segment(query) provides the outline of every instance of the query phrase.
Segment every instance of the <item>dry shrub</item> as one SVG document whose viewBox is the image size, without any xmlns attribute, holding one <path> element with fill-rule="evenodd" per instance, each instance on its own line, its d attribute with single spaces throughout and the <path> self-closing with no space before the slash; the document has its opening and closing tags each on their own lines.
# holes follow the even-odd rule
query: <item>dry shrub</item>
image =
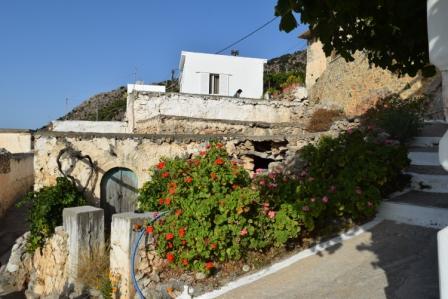
<svg viewBox="0 0 448 299">
<path fill-rule="evenodd" d="M 328 131 L 335 120 L 340 119 L 343 115 L 341 111 L 337 110 L 327 110 L 329 109 L 320 108 L 313 113 L 306 129 L 310 132 L 319 132 Z"/>
<path fill-rule="evenodd" d="M 85 254 L 81 256 L 79 263 L 79 281 L 89 288 L 95 289 L 103 291 L 104 287 L 110 284 L 110 280 L 109 276 L 110 270 L 110 261 L 109 248 L 97 248 L 93 249 L 91 254 Z"/>
</svg>

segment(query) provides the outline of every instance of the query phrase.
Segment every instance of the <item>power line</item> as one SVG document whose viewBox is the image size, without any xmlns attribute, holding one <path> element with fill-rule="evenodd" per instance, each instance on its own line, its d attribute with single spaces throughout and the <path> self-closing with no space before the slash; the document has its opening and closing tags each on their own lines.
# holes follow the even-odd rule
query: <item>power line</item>
<svg viewBox="0 0 448 299">
<path fill-rule="evenodd" d="M 275 21 L 278 17 L 279 16 L 275 16 L 275 17 L 264 24 L 248 34 L 238 40 L 234 42 L 228 46 L 217 52 L 214 54 L 219 54 L 230 48 L 244 40 L 256 33 L 270 24 Z"/>
</svg>

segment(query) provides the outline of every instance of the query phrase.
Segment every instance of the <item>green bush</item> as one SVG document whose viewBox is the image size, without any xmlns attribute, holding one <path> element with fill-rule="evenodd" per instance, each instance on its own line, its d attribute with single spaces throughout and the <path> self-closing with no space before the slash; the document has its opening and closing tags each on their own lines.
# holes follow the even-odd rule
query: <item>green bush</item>
<svg viewBox="0 0 448 299">
<path fill-rule="evenodd" d="M 54 232 L 55 227 L 62 224 L 62 213 L 64 208 L 79 206 L 85 204 L 85 200 L 82 195 L 82 194 L 71 181 L 64 177 L 58 177 L 56 185 L 42 188 L 38 191 L 28 193 L 18 205 L 20 206 L 28 202 L 32 203 L 28 212 L 27 219 L 30 226 L 30 235 L 27 241 L 27 249 L 32 252 L 36 249 L 40 248 L 44 245 L 46 238 L 50 237 Z"/>
<path fill-rule="evenodd" d="M 292 84 L 299 83 L 305 83 L 305 73 L 298 71 L 289 71 L 287 72 L 275 72 L 265 73 L 264 80 L 264 90 L 269 92 L 273 94 L 280 92 L 286 87 Z"/>
<path fill-rule="evenodd" d="M 409 165 L 406 148 L 396 141 L 382 138 L 375 130 L 350 130 L 336 138 L 326 137 L 322 138 L 318 144 L 304 147 L 301 153 L 303 158 L 306 162 L 306 167 L 302 174 L 302 182 L 297 191 L 297 196 L 305 205 L 314 206 L 317 202 L 325 204 L 325 209 L 320 208 L 317 217 L 324 221 L 336 218 L 347 218 L 357 221 L 373 216 L 385 193 L 402 188 L 397 182 L 401 182 L 402 170 Z"/>
<path fill-rule="evenodd" d="M 426 103 L 424 98 L 401 99 L 398 95 L 394 95 L 381 100 L 372 108 L 367 111 L 363 117 L 363 121 L 366 126 L 376 126 L 382 129 L 391 136 L 391 138 L 399 140 L 401 143 L 405 143 L 417 135 L 420 129 L 423 125 L 423 117 Z"/>
<path fill-rule="evenodd" d="M 243 257 L 251 250 L 259 250 L 283 243 L 292 236 L 297 236 L 299 228 L 296 215 L 292 215 L 293 208 L 281 205 L 277 212 L 270 208 L 271 203 L 262 201 L 247 172 L 234 161 L 229 160 L 222 144 L 211 144 L 209 149 L 200 152 L 199 155 L 187 160 L 179 158 L 162 160 L 155 168 L 152 174 L 152 180 L 144 185 L 140 192 L 139 199 L 140 208 L 147 211 L 171 210 L 170 214 L 150 228 L 157 236 L 157 251 L 170 262 L 182 268 L 208 271 L 214 268 L 216 262 L 221 261 L 238 260 Z"/>
</svg>

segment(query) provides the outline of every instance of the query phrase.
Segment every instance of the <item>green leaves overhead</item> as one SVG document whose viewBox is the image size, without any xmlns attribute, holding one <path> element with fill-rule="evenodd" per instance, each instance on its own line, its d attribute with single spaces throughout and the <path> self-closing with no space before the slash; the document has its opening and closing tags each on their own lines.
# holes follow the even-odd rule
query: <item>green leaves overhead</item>
<svg viewBox="0 0 448 299">
<path fill-rule="evenodd" d="M 407 74 L 414 76 L 420 70 L 424 76 L 432 76 L 435 72 L 435 68 L 429 64 L 426 12 L 426 1 L 416 0 L 393 0 L 389 1 L 379 0 L 373 1 L 351 0 L 342 1 L 278 0 L 274 14 L 281 17 L 280 30 L 290 32 L 298 26 L 296 17 L 300 16 L 301 23 L 308 24 L 314 37 L 320 39 L 324 46 L 324 51 L 328 57 L 334 49 L 347 60 L 351 60 L 356 51 L 364 51 L 367 55 L 370 63 L 401 75 Z"/>
</svg>

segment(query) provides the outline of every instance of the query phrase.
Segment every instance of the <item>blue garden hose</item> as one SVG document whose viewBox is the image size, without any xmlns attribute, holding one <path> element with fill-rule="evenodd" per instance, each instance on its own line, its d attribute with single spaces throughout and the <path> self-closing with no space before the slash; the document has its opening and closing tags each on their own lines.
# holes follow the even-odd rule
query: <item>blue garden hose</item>
<svg viewBox="0 0 448 299">
<path fill-rule="evenodd" d="M 135 276 L 135 258 L 138 248 L 140 242 L 145 233 L 145 228 L 143 225 L 142 228 L 138 233 L 133 245 L 133 247 L 131 253 L 131 276 L 135 290 L 140 297 L 141 299 L 145 299 L 145 298 L 139 286 Z M 153 223 L 170 212 L 171 211 L 163 211 L 165 212 L 161 212 L 155 217 L 148 222 L 148 224 L 152 224 Z"/>
</svg>

